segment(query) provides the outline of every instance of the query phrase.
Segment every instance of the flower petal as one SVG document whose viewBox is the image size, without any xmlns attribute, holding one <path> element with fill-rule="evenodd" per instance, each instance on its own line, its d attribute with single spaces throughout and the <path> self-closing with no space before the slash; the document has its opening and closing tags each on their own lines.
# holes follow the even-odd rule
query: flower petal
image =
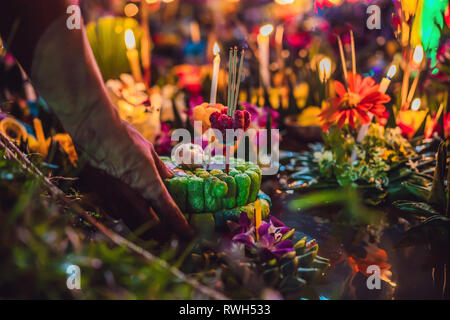
<svg viewBox="0 0 450 320">
<path fill-rule="evenodd" d="M 340 82 L 339 81 L 335 81 L 335 89 L 337 94 L 341 97 L 343 97 L 347 92 L 347 90 L 346 90 L 344 85 Z"/>
</svg>

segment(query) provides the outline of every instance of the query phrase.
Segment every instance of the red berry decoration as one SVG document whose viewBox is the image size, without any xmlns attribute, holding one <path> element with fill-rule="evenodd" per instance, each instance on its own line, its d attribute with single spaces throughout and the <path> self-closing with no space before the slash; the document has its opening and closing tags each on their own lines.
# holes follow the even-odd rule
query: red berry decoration
<svg viewBox="0 0 450 320">
<path fill-rule="evenodd" d="M 245 131 L 249 128 L 251 120 L 251 116 L 249 112 L 245 110 L 244 111 L 236 110 L 234 119 L 230 117 L 226 114 L 226 110 L 225 109 L 220 112 L 215 112 L 211 114 L 210 119 L 212 129 L 217 129 L 225 136 L 227 129 L 235 129 L 233 130 L 241 129 Z"/>
<path fill-rule="evenodd" d="M 241 129 L 245 132 L 249 128 L 251 120 L 251 114 L 247 111 L 235 110 L 238 104 L 239 90 L 242 74 L 244 54 L 244 50 L 241 51 L 241 54 L 239 67 L 239 71 L 237 73 L 237 47 L 234 47 L 234 51 L 231 47 L 230 50 L 229 63 L 230 67 L 228 85 L 228 108 L 225 108 L 220 111 L 217 111 L 211 114 L 209 119 L 211 124 L 211 127 L 220 131 L 224 139 L 226 139 L 226 132 L 228 129 L 233 130 Z"/>
</svg>

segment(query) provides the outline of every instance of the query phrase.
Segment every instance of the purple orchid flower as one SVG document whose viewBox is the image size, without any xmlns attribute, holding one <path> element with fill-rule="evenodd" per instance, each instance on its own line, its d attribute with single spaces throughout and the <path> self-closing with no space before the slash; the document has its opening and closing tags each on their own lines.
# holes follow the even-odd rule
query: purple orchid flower
<svg viewBox="0 0 450 320">
<path fill-rule="evenodd" d="M 234 242 L 243 244 L 246 248 L 256 250 L 258 255 L 262 261 L 267 261 L 274 258 L 279 259 L 287 253 L 294 251 L 292 240 L 283 240 L 283 236 L 291 230 L 291 228 L 287 227 L 279 220 L 273 216 L 269 216 L 269 221 L 267 222 L 263 221 L 258 229 L 259 241 L 256 241 L 255 227 L 245 212 L 242 212 L 239 221 L 239 233 L 234 236 L 232 240 Z"/>
</svg>

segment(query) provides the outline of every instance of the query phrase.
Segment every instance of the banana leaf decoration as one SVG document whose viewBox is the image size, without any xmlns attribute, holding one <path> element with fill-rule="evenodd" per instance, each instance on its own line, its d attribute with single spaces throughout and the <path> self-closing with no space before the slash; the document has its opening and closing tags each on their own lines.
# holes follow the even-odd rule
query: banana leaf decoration
<svg viewBox="0 0 450 320">
<path fill-rule="evenodd" d="M 142 30 L 137 20 L 131 18 L 111 17 L 103 17 L 94 22 L 89 23 L 86 28 L 86 33 L 98 65 L 103 76 L 104 80 L 117 79 L 123 73 L 130 73 L 130 66 L 126 54 L 127 50 L 125 42 L 125 31 L 130 28 L 133 32 L 136 40 L 136 48 L 140 53 L 140 47 L 142 35 Z"/>
<path fill-rule="evenodd" d="M 447 208 L 448 202 L 445 186 L 445 175 L 447 167 L 447 153 L 449 146 L 448 141 L 441 143 L 437 154 L 437 161 L 435 170 L 434 175 L 433 183 L 428 203 L 434 207 L 439 211 L 448 216 Z"/>
<path fill-rule="evenodd" d="M 397 248 L 416 246 L 426 246 L 430 249 L 430 253 L 426 261 L 425 266 L 433 268 L 433 278 L 436 285 L 442 286 L 442 297 L 448 298 L 449 292 L 446 280 L 450 273 L 447 267 L 450 262 L 450 252 L 448 248 L 450 241 L 450 200 L 450 189 L 449 185 L 450 177 L 450 171 L 447 164 L 449 144 L 449 141 L 442 141 L 439 146 L 437 154 L 437 158 L 432 187 L 426 202 L 401 201 L 397 201 L 393 203 L 396 208 L 420 216 L 424 220 L 419 224 L 414 226 L 404 233 L 401 239 L 396 245 Z M 447 180 L 447 191 L 446 188 L 445 180 Z"/>
</svg>

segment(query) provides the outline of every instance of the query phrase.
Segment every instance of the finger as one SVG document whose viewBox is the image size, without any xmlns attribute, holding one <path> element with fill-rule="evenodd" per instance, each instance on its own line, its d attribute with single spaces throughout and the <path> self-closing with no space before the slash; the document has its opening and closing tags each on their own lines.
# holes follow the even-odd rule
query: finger
<svg viewBox="0 0 450 320">
<path fill-rule="evenodd" d="M 133 232 L 136 231 L 144 238 L 148 238 L 152 237 L 159 241 L 164 240 L 165 233 L 162 228 L 162 224 L 159 217 L 151 209 L 148 205 L 147 201 L 134 190 L 126 184 L 116 178 L 111 176 L 102 170 L 86 165 L 80 173 L 81 186 L 83 189 L 88 188 L 88 192 L 94 191 L 99 197 L 99 199 L 102 203 L 102 207 L 109 215 L 122 220 Z"/>
<path fill-rule="evenodd" d="M 153 146 L 152 146 L 151 150 L 152 156 L 154 159 L 155 164 L 159 174 L 160 174 L 161 178 L 164 179 L 172 177 L 174 175 L 173 171 L 169 169 L 159 157 L 155 150 Z"/>
<path fill-rule="evenodd" d="M 188 239 L 192 239 L 193 235 L 193 232 L 188 223 L 186 219 L 170 195 L 166 188 L 161 179 L 158 179 L 160 183 L 159 186 L 159 194 L 156 194 L 158 197 L 151 201 L 152 206 L 159 215 L 160 219 L 171 229 L 181 236 L 183 238 Z"/>
</svg>

